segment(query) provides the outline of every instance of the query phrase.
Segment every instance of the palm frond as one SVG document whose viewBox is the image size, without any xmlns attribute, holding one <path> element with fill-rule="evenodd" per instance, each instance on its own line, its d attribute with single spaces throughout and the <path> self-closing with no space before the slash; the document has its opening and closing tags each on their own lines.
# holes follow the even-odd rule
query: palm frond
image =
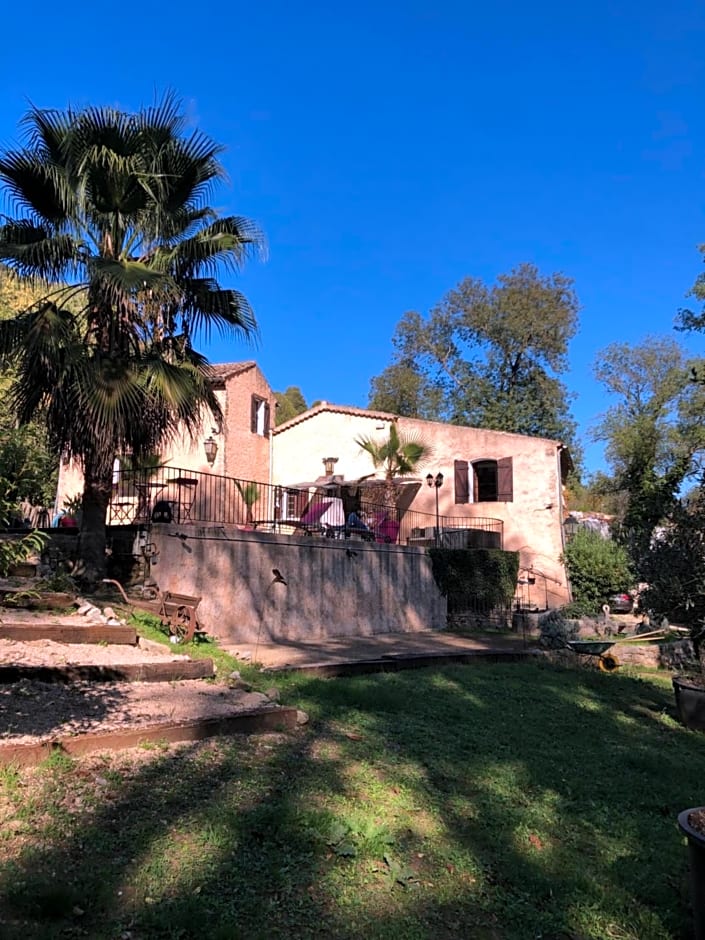
<svg viewBox="0 0 705 940">
<path fill-rule="evenodd" d="M 9 220 L 0 226 L 0 261 L 10 267 L 23 277 L 39 277 L 49 282 L 75 275 L 81 260 L 81 247 L 71 234 L 54 233 L 44 226 L 35 224 L 28 220 Z"/>
<path fill-rule="evenodd" d="M 214 328 L 222 335 L 231 332 L 239 333 L 243 339 L 255 342 L 258 335 L 257 323 L 253 312 L 245 296 L 237 290 L 221 288 L 214 279 L 189 279 L 182 282 L 183 293 L 182 310 L 191 334 L 201 333 L 208 339 Z"/>
<path fill-rule="evenodd" d="M 70 109 L 64 112 L 53 109 L 40 109 L 33 105 L 22 119 L 19 125 L 24 128 L 28 149 L 41 156 L 43 160 L 60 165 L 65 155 L 65 145 L 73 124 L 74 112 Z"/>
<path fill-rule="evenodd" d="M 58 165 L 43 160 L 34 152 L 23 150 L 16 150 L 0 155 L 0 179 L 5 184 L 6 196 L 15 209 L 58 227 L 67 223 L 71 193 L 62 170 Z"/>
<path fill-rule="evenodd" d="M 189 277 L 204 274 L 214 275 L 220 266 L 237 271 L 241 269 L 247 259 L 258 253 L 264 254 L 264 240 L 260 229 L 253 221 L 240 217 L 225 217 L 214 221 L 189 238 L 185 238 L 166 249 L 170 256 L 170 261 L 177 277 Z"/>
</svg>

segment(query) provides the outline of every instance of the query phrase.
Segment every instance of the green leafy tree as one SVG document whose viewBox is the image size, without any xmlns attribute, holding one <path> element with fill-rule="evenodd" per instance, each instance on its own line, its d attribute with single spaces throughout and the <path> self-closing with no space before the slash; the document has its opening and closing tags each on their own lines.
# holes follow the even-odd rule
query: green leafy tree
<svg viewBox="0 0 705 940">
<path fill-rule="evenodd" d="M 641 595 L 641 603 L 659 618 L 666 617 L 669 621 L 690 627 L 705 638 L 705 492 L 700 488 L 692 500 L 679 502 L 672 512 L 669 523 L 656 534 L 644 566 L 644 573 L 648 580 L 648 587 Z"/>
<path fill-rule="evenodd" d="M 599 354 L 594 369 L 595 375 L 616 402 L 602 417 L 594 433 L 596 439 L 605 441 L 607 458 L 610 466 L 619 513 L 620 536 L 628 546 L 638 571 L 649 550 L 653 531 L 669 514 L 677 503 L 679 491 L 684 481 L 696 469 L 696 459 L 705 446 L 705 437 L 701 417 L 705 399 L 702 388 L 690 380 L 695 363 L 688 360 L 679 344 L 670 338 L 650 337 L 638 345 L 614 342 Z"/>
<path fill-rule="evenodd" d="M 13 506 L 13 514 L 19 513 L 19 503 L 25 499 L 35 505 L 48 506 L 53 503 L 57 480 L 59 455 L 50 449 L 46 428 L 40 418 L 20 427 L 11 405 L 10 394 L 14 373 L 11 368 L 0 368 L 0 472 L 4 499 Z M 42 291 L 21 281 L 0 264 L 0 319 L 10 319 L 44 296 Z"/>
<path fill-rule="evenodd" d="M 257 326 L 246 299 L 239 292 L 221 287 L 216 278 L 217 271 L 237 270 L 262 240 L 256 227 L 245 218 L 220 216 L 206 203 L 214 184 L 223 174 L 218 145 L 197 130 L 188 133 L 177 102 L 169 95 L 157 105 L 132 114 L 109 108 L 57 111 L 31 109 L 24 118 L 25 146 L 0 153 L 0 180 L 15 214 L 0 226 L 0 259 L 20 276 L 46 286 L 44 297 L 13 318 L 0 322 L 0 357 L 17 371 L 9 397 L 20 424 L 43 414 L 53 448 L 80 461 L 84 473 L 83 520 L 78 551 L 88 583 L 103 576 L 105 564 L 105 515 L 111 492 L 113 458 L 116 454 L 149 455 L 182 429 L 195 434 L 205 408 L 220 417 L 206 359 L 192 346 L 195 335 L 214 328 L 227 335 L 251 336 Z"/>
<path fill-rule="evenodd" d="M 379 375 L 371 379 L 369 402 L 371 408 L 402 416 L 428 420 L 437 420 L 443 414 L 443 394 L 440 388 L 433 388 L 413 359 L 406 357 L 393 362 Z M 401 322 L 393 341 L 395 345 L 399 343 L 404 321 Z"/>
<path fill-rule="evenodd" d="M 275 419 L 275 425 L 278 426 L 290 420 L 309 409 L 308 408 L 306 401 L 299 387 L 290 386 L 283 392 L 276 392 L 274 393 L 277 404 Z"/>
<path fill-rule="evenodd" d="M 622 518 L 625 510 L 625 494 L 619 490 L 616 481 L 612 475 L 603 471 L 597 471 L 584 479 L 572 473 L 568 478 L 565 489 L 565 497 L 567 508 L 571 510 L 599 513 L 613 516 L 617 518 Z"/>
<path fill-rule="evenodd" d="M 384 501 L 389 508 L 397 505 L 398 489 L 395 482 L 398 478 L 410 475 L 421 468 L 433 455 L 432 447 L 416 434 L 405 434 L 400 432 L 396 421 L 391 421 L 387 438 L 382 441 L 373 436 L 362 436 L 355 439 L 355 443 L 371 457 L 374 468 L 384 472 L 385 490 Z"/>
<path fill-rule="evenodd" d="M 580 527 L 567 543 L 564 554 L 564 559 L 571 585 L 574 603 L 588 613 L 597 613 L 612 594 L 626 589 L 632 583 L 633 575 L 628 554 L 624 547 L 612 539 L 605 539 L 599 533 Z"/>
<path fill-rule="evenodd" d="M 497 284 L 489 287 L 477 279 L 467 278 L 445 296 L 426 318 L 414 311 L 403 315 L 393 338 L 394 360 L 371 384 L 370 406 L 403 415 L 559 439 L 574 446 L 575 426 L 567 408 L 571 397 L 559 376 L 566 370 L 568 345 L 576 330 L 579 305 L 570 279 L 559 273 L 543 277 L 532 264 L 523 264 L 498 278 Z"/>
</svg>

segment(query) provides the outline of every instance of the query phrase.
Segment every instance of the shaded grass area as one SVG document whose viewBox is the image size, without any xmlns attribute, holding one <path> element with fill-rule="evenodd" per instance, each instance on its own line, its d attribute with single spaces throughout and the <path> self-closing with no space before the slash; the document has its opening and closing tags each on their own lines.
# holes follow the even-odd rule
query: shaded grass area
<svg viewBox="0 0 705 940">
<path fill-rule="evenodd" d="M 394 673 L 326 680 L 288 673 L 276 676 L 283 702 L 307 710 L 311 722 L 292 735 L 263 735 L 72 761 L 57 756 L 39 769 L 3 772 L 0 781 L 0 936 L 9 938 L 90 936 L 96 938 L 259 937 L 421 938 L 654 940 L 687 936 L 686 853 L 674 819 L 679 809 L 704 803 L 705 737 L 684 731 L 671 717 L 671 692 L 662 682 L 626 675 L 562 669 L 534 662 Z"/>
</svg>

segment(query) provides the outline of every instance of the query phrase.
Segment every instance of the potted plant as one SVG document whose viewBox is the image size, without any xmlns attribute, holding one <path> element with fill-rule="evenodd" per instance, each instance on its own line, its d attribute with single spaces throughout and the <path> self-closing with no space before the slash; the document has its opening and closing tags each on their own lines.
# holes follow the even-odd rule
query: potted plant
<svg viewBox="0 0 705 940">
<path fill-rule="evenodd" d="M 693 908 L 693 923 L 695 940 L 705 940 L 705 808 L 701 807 L 682 811 L 678 817 L 678 824 L 688 841 L 691 901 Z"/>
</svg>

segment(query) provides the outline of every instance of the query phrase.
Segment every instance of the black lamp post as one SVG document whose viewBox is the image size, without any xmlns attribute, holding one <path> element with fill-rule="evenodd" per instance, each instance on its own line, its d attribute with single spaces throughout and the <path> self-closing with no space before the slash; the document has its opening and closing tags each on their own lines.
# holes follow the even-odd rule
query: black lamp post
<svg viewBox="0 0 705 940">
<path fill-rule="evenodd" d="M 436 514 L 435 537 L 435 546 L 439 547 L 440 542 L 439 519 L 439 491 L 443 484 L 444 478 L 442 473 L 438 472 L 435 477 L 429 473 L 426 478 L 427 485 L 430 487 L 435 487 L 435 506 Z"/>
</svg>

